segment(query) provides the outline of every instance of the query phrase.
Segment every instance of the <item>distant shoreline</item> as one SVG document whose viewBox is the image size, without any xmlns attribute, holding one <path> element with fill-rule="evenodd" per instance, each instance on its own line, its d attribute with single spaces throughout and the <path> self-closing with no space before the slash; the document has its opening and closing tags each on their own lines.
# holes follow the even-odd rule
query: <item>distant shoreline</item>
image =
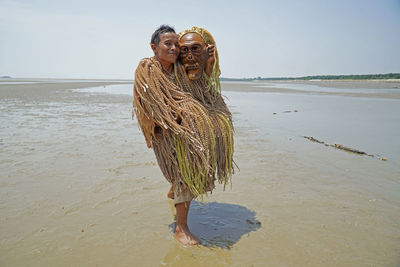
<svg viewBox="0 0 400 267">
<path fill-rule="evenodd" d="M 318 81 L 323 80 L 377 80 L 400 80 L 400 73 L 387 73 L 385 74 L 376 74 L 354 75 L 316 75 L 312 76 L 292 77 L 279 77 L 265 78 L 261 77 L 247 78 L 229 78 L 221 77 L 220 80 L 223 81 L 292 81 L 303 80 L 310 81 L 314 80 Z"/>
<path fill-rule="evenodd" d="M 276 81 L 359 81 L 378 80 L 400 82 L 400 73 L 388 73 L 384 74 L 371 74 L 349 75 L 316 75 L 312 76 L 292 77 L 272 77 L 266 78 L 262 77 L 246 78 L 237 78 L 221 77 L 220 80 L 223 81 L 239 82 Z M 133 80 L 129 79 L 82 79 L 76 78 L 72 79 L 68 78 L 19 78 L 8 76 L 0 76 L 0 83 L 4 81 L 10 82 L 14 81 L 18 81 L 22 82 L 27 81 L 44 81 L 42 82 L 57 81 L 96 82 L 116 82 L 133 83 Z"/>
<path fill-rule="evenodd" d="M 103 82 L 110 83 L 108 82 L 125 83 L 133 83 L 133 79 L 89 79 L 69 78 L 42 78 L 16 77 L 0 77 L 0 84 L 3 82 L 38 82 L 47 83 L 64 81 L 65 82 Z"/>
<path fill-rule="evenodd" d="M 241 92 L 274 93 L 317 95 L 346 96 L 351 97 L 384 98 L 382 99 L 400 99 L 400 81 L 380 80 L 339 80 L 309 81 L 306 80 L 286 81 L 224 81 L 221 83 L 223 92 L 228 91 Z M 58 80 L 26 80 L 3 81 L 5 82 L 0 81 L 0 98 L 11 98 L 17 95 L 22 98 L 34 98 L 40 95 L 52 95 L 62 91 L 66 92 L 72 89 L 79 89 L 92 87 L 125 84 L 131 87 L 133 82 L 128 80 L 124 81 L 111 80 L 87 80 L 83 81 L 62 79 Z M 350 89 L 373 89 L 370 91 L 362 91 L 352 90 Z M 295 86 L 300 84 L 300 88 Z M 336 88 L 340 90 L 331 90 Z"/>
</svg>

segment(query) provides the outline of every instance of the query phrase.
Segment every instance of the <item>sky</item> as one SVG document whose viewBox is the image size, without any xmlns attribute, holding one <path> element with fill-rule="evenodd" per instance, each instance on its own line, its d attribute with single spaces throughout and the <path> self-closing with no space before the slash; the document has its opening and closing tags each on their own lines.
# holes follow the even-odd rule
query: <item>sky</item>
<svg viewBox="0 0 400 267">
<path fill-rule="evenodd" d="M 170 24 L 178 32 L 195 25 L 207 29 L 214 37 L 219 54 L 222 77 L 240 78 L 249 77 L 294 77 L 316 75 L 362 74 L 400 72 L 400 0 L 291 0 L 270 1 L 242 0 L 163 1 L 83 0 L 0 0 L 0 76 L 7 75 L 14 77 L 100 79 L 132 79 L 140 58 L 154 56 L 149 44 L 151 35 L 160 24 Z"/>
</svg>

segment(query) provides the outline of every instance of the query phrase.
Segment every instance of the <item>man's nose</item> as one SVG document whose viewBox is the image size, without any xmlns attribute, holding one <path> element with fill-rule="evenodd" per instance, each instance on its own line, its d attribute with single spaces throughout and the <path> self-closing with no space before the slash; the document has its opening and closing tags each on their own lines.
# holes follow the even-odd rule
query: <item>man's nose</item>
<svg viewBox="0 0 400 267">
<path fill-rule="evenodd" d="M 189 52 L 187 57 L 188 59 L 189 60 L 193 60 L 193 56 L 191 52 Z"/>
</svg>

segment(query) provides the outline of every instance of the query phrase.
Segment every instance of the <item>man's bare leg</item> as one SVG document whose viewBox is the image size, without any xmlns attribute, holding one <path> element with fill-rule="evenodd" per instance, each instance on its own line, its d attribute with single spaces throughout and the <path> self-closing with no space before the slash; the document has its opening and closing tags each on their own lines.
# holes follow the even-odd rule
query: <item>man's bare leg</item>
<svg viewBox="0 0 400 267">
<path fill-rule="evenodd" d="M 191 202 L 182 202 L 184 203 L 179 203 L 175 205 L 176 211 L 176 230 L 175 237 L 178 241 L 184 245 L 197 245 L 201 242 L 200 241 L 196 236 L 191 233 L 188 227 L 187 223 L 187 219 L 190 203 Z"/>
<path fill-rule="evenodd" d="M 167 195 L 168 198 L 173 199 L 174 199 L 174 194 L 173 187 L 171 184 L 171 187 L 168 192 Z"/>
</svg>

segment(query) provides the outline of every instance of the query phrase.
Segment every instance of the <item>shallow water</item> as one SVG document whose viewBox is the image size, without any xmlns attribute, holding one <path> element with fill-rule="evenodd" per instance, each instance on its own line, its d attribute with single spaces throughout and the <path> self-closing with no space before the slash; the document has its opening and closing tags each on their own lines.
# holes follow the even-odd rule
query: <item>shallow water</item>
<svg viewBox="0 0 400 267">
<path fill-rule="evenodd" d="M 326 86 L 315 85 L 307 83 L 306 84 L 296 83 L 276 83 L 270 82 L 272 83 L 263 83 L 260 85 L 255 85 L 255 87 L 268 88 L 280 88 L 291 89 L 300 91 L 321 92 L 344 93 L 365 93 L 369 94 L 380 93 L 398 93 L 400 89 L 395 86 L 395 88 L 380 88 L 376 87 L 364 88 L 357 87 L 357 88 L 352 87 L 342 88 L 334 88 Z"/>
<path fill-rule="evenodd" d="M 397 266 L 400 262 L 400 174 L 399 123 L 400 109 L 399 100 L 298 94 L 224 92 L 233 115 L 235 127 L 235 159 L 240 168 L 233 177 L 232 187 L 224 192 L 220 186 L 208 199 L 209 206 L 194 202 L 189 217 L 189 224 L 205 245 L 193 248 L 180 246 L 173 238 L 171 227 L 174 221 L 172 204 L 165 197 L 168 185 L 158 168 L 152 151 L 148 150 L 135 120 L 131 121 L 131 85 L 120 85 L 77 90 L 57 90 L 37 93 L 32 97 L 1 97 L 0 102 L 0 166 L 2 170 L 0 180 L 0 266 L 11 266 L 252 266 Z M 339 143 L 377 156 L 373 157 L 356 155 L 308 141 L 302 135 L 311 136 L 330 144 Z M 389 161 L 381 161 L 378 157 L 386 157 Z M 243 90 L 252 85 L 243 83 Z"/>
</svg>

